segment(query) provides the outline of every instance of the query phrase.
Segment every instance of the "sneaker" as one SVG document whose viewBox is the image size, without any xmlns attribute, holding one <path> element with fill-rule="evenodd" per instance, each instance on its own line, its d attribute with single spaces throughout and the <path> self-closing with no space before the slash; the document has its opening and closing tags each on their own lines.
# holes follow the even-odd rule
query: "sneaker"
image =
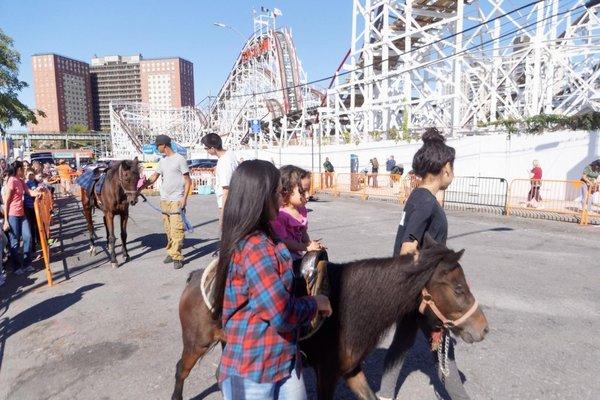
<svg viewBox="0 0 600 400">
<path fill-rule="evenodd" d="M 174 261 L 170 255 L 167 255 L 165 259 L 163 261 L 164 264 L 168 264 L 173 262 Z"/>
<path fill-rule="evenodd" d="M 29 266 L 24 269 L 25 273 L 31 273 L 36 271 L 35 267 L 34 269 L 31 265 Z"/>
<path fill-rule="evenodd" d="M 42 259 L 42 254 L 37 254 L 33 260 L 33 262 L 36 262 Z"/>
<path fill-rule="evenodd" d="M 181 269 L 183 266 L 183 264 L 181 260 L 175 260 L 174 259 L 173 264 L 174 269 Z"/>
<path fill-rule="evenodd" d="M 48 239 L 48 247 L 53 247 L 56 243 L 57 245 L 57 240 L 55 239 Z"/>
</svg>

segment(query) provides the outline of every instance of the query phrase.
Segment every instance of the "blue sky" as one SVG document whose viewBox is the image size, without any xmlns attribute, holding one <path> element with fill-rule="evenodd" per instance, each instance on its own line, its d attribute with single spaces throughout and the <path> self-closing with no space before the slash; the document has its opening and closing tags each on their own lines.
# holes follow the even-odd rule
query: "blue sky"
<svg viewBox="0 0 600 400">
<path fill-rule="evenodd" d="M 262 6 L 281 9 L 284 15 L 278 19 L 278 26 L 291 27 L 299 57 L 310 80 L 333 74 L 350 46 L 352 1 L 348 0 L 305 0 L 255 1 L 223 0 L 219 1 L 183 0 L 106 0 L 80 1 L 70 0 L 34 1 L 30 0 L 16 1 L 0 0 L 0 27 L 15 40 L 14 46 L 21 54 L 20 79 L 32 84 L 31 54 L 52 52 L 89 62 L 94 55 L 127 54 L 141 53 L 146 58 L 180 56 L 194 62 L 196 102 L 209 93 L 216 94 L 230 70 L 242 46 L 242 39 L 232 31 L 214 26 L 213 22 L 220 21 L 233 26 L 246 36 L 252 33 L 252 10 Z M 22 91 L 21 100 L 29 106 L 35 106 L 32 86 Z"/>
</svg>

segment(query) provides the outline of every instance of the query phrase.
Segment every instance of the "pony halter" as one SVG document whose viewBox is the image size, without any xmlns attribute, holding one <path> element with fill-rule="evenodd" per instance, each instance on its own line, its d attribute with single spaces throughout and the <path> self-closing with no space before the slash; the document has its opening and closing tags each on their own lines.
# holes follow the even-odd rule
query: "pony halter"
<svg viewBox="0 0 600 400">
<path fill-rule="evenodd" d="M 121 189 L 126 195 L 131 194 L 138 194 L 138 191 L 136 190 L 126 190 L 123 184 L 122 177 L 122 167 L 123 166 L 119 165 L 119 185 Z"/>
<path fill-rule="evenodd" d="M 472 306 L 459 318 L 455 320 L 451 320 L 445 317 L 441 311 L 437 307 L 431 295 L 426 288 L 423 288 L 421 294 L 422 292 L 422 300 L 419 307 L 419 313 L 424 314 L 428 306 L 431 310 L 442 323 L 445 328 L 451 328 L 456 327 L 463 323 L 477 310 L 478 306 L 477 300 L 475 300 Z"/>
</svg>

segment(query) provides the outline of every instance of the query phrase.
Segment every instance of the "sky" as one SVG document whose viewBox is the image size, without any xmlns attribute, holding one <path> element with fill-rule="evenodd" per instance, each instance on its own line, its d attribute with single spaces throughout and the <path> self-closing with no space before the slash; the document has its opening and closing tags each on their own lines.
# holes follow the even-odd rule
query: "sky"
<svg viewBox="0 0 600 400">
<path fill-rule="evenodd" d="M 0 28 L 14 40 L 14 47 L 22 54 L 19 78 L 31 84 L 20 94 L 20 100 L 31 107 L 35 106 L 32 84 L 31 55 L 38 53 L 55 53 L 87 62 L 94 56 L 142 54 L 145 58 L 180 56 L 194 63 L 195 97 L 197 103 L 210 93 L 216 95 L 231 69 L 243 44 L 241 37 L 231 30 L 214 26 L 213 22 L 222 22 L 235 28 L 248 38 L 252 32 L 252 9 L 260 10 L 261 6 L 272 9 L 279 8 L 283 14 L 277 21 L 278 26 L 291 27 L 298 56 L 310 80 L 332 75 L 350 47 L 352 0 L 276 0 L 254 1 L 230 0 L 211 1 L 199 0 L 86 0 L 38 0 L 0 1 Z"/>
</svg>

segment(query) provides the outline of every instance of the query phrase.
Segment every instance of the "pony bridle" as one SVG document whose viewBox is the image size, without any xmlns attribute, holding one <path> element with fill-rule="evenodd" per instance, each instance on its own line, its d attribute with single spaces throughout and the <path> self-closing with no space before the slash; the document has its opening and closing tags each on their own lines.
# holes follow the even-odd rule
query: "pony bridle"
<svg viewBox="0 0 600 400">
<path fill-rule="evenodd" d="M 477 310 L 478 306 L 477 300 L 475 300 L 473 304 L 460 318 L 453 320 L 446 318 L 436 305 L 431 295 L 426 288 L 423 288 L 421 293 L 422 295 L 422 299 L 419 308 L 419 313 L 424 314 L 428 306 L 435 315 L 442 323 L 445 328 L 449 329 L 455 327 L 457 327 L 463 323 Z"/>
<path fill-rule="evenodd" d="M 135 190 L 126 190 L 124 186 L 123 187 L 122 174 L 122 167 L 123 166 L 119 165 L 119 183 L 120 187 L 126 195 L 130 194 L 134 194 L 137 195 L 139 191 Z"/>
</svg>

